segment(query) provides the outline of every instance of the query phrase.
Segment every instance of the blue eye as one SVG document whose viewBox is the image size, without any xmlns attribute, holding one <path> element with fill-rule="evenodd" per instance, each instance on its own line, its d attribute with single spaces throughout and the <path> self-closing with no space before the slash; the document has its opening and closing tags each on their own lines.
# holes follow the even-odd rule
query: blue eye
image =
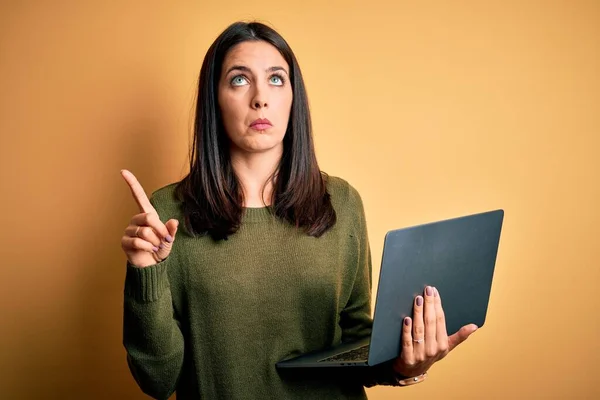
<svg viewBox="0 0 600 400">
<path fill-rule="evenodd" d="M 235 86 L 241 86 L 247 83 L 247 81 L 245 77 L 241 75 L 240 75 L 233 77 L 231 81 L 231 84 Z"/>
<path fill-rule="evenodd" d="M 275 85 L 280 86 L 284 84 L 284 78 L 278 75 L 274 75 L 270 77 L 270 82 Z"/>
</svg>

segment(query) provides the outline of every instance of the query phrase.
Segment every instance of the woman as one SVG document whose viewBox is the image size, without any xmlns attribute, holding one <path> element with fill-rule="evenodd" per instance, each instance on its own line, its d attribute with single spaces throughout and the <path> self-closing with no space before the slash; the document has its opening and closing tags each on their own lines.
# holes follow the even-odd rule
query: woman
<svg viewBox="0 0 600 400">
<path fill-rule="evenodd" d="M 125 287 L 124 340 L 131 372 L 144 392 L 156 398 L 166 398 L 176 390 L 178 399 L 317 399 L 366 398 L 364 386 L 422 381 L 428 368 L 476 329 L 468 325 L 453 337 L 447 338 L 439 293 L 429 286 L 415 301 L 414 316 L 405 320 L 402 353 L 397 359 L 373 369 L 363 376 L 322 379 L 285 379 L 274 369 L 277 361 L 370 334 L 371 264 L 362 200 L 356 190 L 340 178 L 328 177 L 319 170 L 314 151 L 307 98 L 301 73 L 293 52 L 283 38 L 271 28 L 258 23 L 236 23 L 227 28 L 209 48 L 200 72 L 194 141 L 190 159 L 190 173 L 181 181 L 154 192 L 150 201 L 132 173 L 121 171 L 141 209 L 127 228 L 121 242 L 128 259 Z"/>
</svg>

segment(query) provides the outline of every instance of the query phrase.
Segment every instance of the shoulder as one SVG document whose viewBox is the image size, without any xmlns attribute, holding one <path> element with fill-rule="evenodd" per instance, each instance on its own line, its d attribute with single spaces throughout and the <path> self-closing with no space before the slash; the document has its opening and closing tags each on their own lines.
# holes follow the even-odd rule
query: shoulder
<svg viewBox="0 0 600 400">
<path fill-rule="evenodd" d="M 179 182 L 174 182 L 159 188 L 152 192 L 151 198 L 155 200 L 163 201 L 174 200 L 175 198 L 175 190 Z"/>
<path fill-rule="evenodd" d="M 150 201 L 155 208 L 161 218 L 164 219 L 177 218 L 179 211 L 181 202 L 177 199 L 176 192 L 176 188 L 179 182 L 175 182 L 164 186 L 152 192 L 150 197 Z"/>
<path fill-rule="evenodd" d="M 336 176 L 327 176 L 326 179 L 327 190 L 331 198 L 332 205 L 336 213 L 337 219 L 336 225 L 344 229 L 343 227 L 356 231 L 361 231 L 365 224 L 365 212 L 362 199 L 357 189 L 344 179 Z"/>
<path fill-rule="evenodd" d="M 361 197 L 357 189 L 346 180 L 340 177 L 326 175 L 325 179 L 328 193 L 330 194 L 334 207 L 337 205 L 348 207 L 358 207 L 362 208 L 363 206 Z"/>
</svg>

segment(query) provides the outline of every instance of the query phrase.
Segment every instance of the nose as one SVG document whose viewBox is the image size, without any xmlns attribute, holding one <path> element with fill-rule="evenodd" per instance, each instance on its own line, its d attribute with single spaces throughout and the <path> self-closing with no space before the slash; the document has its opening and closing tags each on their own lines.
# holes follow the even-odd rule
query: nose
<svg viewBox="0 0 600 400">
<path fill-rule="evenodd" d="M 267 89 L 259 86 L 261 86 L 262 85 L 257 85 L 256 87 L 255 85 L 255 90 L 253 96 L 251 100 L 252 101 L 251 105 L 253 109 L 259 109 L 268 107 L 267 94 Z"/>
</svg>

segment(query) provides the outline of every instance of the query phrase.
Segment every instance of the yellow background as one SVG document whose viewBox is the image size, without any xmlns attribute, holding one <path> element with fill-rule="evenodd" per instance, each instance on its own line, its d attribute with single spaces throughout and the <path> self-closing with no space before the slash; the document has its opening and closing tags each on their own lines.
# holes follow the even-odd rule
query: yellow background
<svg viewBox="0 0 600 400">
<path fill-rule="evenodd" d="M 1 186 L 0 391 L 5 399 L 144 399 L 128 371 L 121 342 L 124 259 L 119 240 L 136 207 L 118 171 L 125 167 L 135 172 L 148 192 L 184 176 L 197 75 L 207 47 L 230 22 L 255 18 L 272 25 L 289 41 L 299 60 L 307 84 L 320 163 L 325 171 L 348 179 L 364 197 L 377 278 L 384 233 L 389 229 L 501 207 L 506 213 L 486 326 L 431 370 L 428 382 L 409 388 L 376 388 L 368 391 L 372 399 L 455 398 L 459 399 L 600 398 L 597 381 L 599 357 L 598 270 L 600 85 L 600 3 L 596 1 L 303 1 L 295 3 L 264 1 L 3 1 L 0 10 L 0 182 Z"/>
</svg>

